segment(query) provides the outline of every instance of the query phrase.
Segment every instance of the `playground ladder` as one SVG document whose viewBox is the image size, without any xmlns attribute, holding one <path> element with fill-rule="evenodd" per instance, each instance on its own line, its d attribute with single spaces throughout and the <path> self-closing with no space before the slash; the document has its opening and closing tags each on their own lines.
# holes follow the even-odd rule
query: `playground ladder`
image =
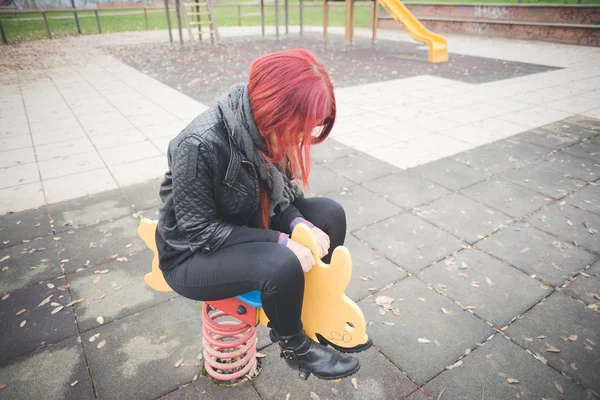
<svg viewBox="0 0 600 400">
<path fill-rule="evenodd" d="M 201 42 L 204 34 L 210 34 L 211 44 L 215 44 L 219 39 L 219 35 L 215 21 L 210 0 L 195 0 L 190 2 L 182 1 L 181 4 L 183 17 L 189 34 L 190 40 L 193 40 L 192 26 L 196 26 L 198 29 L 198 38 Z M 208 25 L 208 30 L 203 29 L 203 25 Z"/>
</svg>

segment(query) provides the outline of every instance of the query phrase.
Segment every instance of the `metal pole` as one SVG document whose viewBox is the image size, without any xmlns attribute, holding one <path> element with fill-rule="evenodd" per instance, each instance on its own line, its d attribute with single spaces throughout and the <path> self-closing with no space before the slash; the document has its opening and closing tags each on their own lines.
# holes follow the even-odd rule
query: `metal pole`
<svg viewBox="0 0 600 400">
<path fill-rule="evenodd" d="M 285 28 L 285 32 L 286 36 L 288 35 L 289 31 L 288 21 L 289 17 L 288 12 L 288 0 L 284 0 L 284 10 Z"/>
<path fill-rule="evenodd" d="M 345 0 L 345 43 L 346 45 L 350 45 L 352 41 L 351 31 L 352 15 L 351 17 L 352 9 L 352 0 Z"/>
<path fill-rule="evenodd" d="M 77 11 L 72 12 L 74 13 L 75 20 L 78 34 L 81 34 L 81 29 L 77 13 Z M 72 7 L 75 11 L 76 8 L 75 3 L 74 1 L 76 0 L 71 0 Z"/>
<path fill-rule="evenodd" d="M 279 38 L 279 13 L 278 0 L 274 0 L 275 16 L 275 21 L 276 37 Z"/>
<path fill-rule="evenodd" d="M 324 8 L 323 13 L 324 17 L 323 22 L 323 37 L 325 42 L 329 41 L 328 40 L 328 24 L 329 20 L 328 16 L 329 10 L 328 4 L 328 0 L 324 0 Z"/>
<path fill-rule="evenodd" d="M 261 29 L 262 35 L 264 38 L 265 34 L 265 25 L 264 6 L 264 0 L 260 0 L 261 18 Z"/>
<path fill-rule="evenodd" d="M 379 11 L 378 4 L 377 0 L 374 0 L 374 5 L 372 15 L 372 44 L 374 44 L 376 40 L 377 36 L 378 22 L 378 13 Z"/>
<path fill-rule="evenodd" d="M 178 31 L 179 35 L 180 45 L 183 46 L 183 38 L 181 21 L 180 8 L 180 2 L 179 0 L 175 0 L 176 13 L 177 19 Z"/>
<path fill-rule="evenodd" d="M 303 0 L 299 0 L 299 16 L 300 32 L 300 36 L 303 36 Z"/>
<path fill-rule="evenodd" d="M 99 13 L 97 9 L 95 11 L 94 9 L 97 25 L 99 35 L 100 34 L 102 33 L 101 29 L 101 25 L 99 17 Z"/>
<path fill-rule="evenodd" d="M 196 12 L 198 13 L 197 16 L 196 20 L 197 20 L 198 29 L 199 41 L 202 41 L 202 33 L 201 16 L 199 15 L 200 11 L 199 0 L 195 0 L 196 5 L 195 8 Z M 210 29 L 211 29 L 210 25 L 209 28 Z"/>
<path fill-rule="evenodd" d="M 2 40 L 4 44 L 8 44 L 7 38 L 6 36 L 2 22 L 1 18 L 0 21 L 0 33 Z"/>
<path fill-rule="evenodd" d="M 51 39 L 52 39 L 51 31 L 50 28 L 46 13 L 44 12 L 42 12 L 42 14 L 45 24 L 47 30 L 48 38 Z"/>
<path fill-rule="evenodd" d="M 148 8 L 144 7 L 144 12 L 145 20 L 146 30 L 149 30 L 149 25 L 148 20 L 147 9 Z"/>
<path fill-rule="evenodd" d="M 241 5 L 237 5 L 238 24 L 238 26 L 241 26 L 242 25 L 241 18 Z"/>
<path fill-rule="evenodd" d="M 169 8 L 168 4 L 169 0 L 164 0 L 165 4 L 165 8 L 167 23 L 169 36 L 171 44 L 173 43 L 173 41 L 171 29 L 171 22 L 170 17 Z"/>
</svg>

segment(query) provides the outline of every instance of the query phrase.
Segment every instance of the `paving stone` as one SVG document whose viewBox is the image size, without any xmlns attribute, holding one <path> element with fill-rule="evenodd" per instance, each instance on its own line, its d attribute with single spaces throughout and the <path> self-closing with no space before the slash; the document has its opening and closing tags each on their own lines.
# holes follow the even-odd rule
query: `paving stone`
<svg viewBox="0 0 600 400">
<path fill-rule="evenodd" d="M 196 367 L 196 356 L 202 352 L 201 337 L 201 314 L 193 301 L 181 298 L 177 298 L 141 312 L 95 329 L 81 336 L 91 373 L 94 378 L 95 388 L 99 398 L 116 399 L 154 399 L 190 382 L 195 375 L 201 375 L 201 367 Z M 176 369 L 175 365 L 183 357 L 184 363 Z M 100 334 L 94 342 L 89 341 L 91 336 Z M 103 347 L 97 348 L 102 341 L 107 341 Z M 151 379 L 139 379 L 147 376 Z"/>
<path fill-rule="evenodd" d="M 515 218 L 520 218 L 537 210 L 551 201 L 544 196 L 536 192 L 525 189 L 515 184 L 499 178 L 492 178 L 489 180 L 478 183 L 461 191 L 461 194 L 495 209 Z"/>
<path fill-rule="evenodd" d="M 50 212 L 54 221 L 54 229 L 59 234 L 63 232 L 119 218 L 124 216 L 129 215 L 133 212 L 126 197 L 123 194 L 120 189 L 113 190 L 54 204 L 49 206 Z"/>
<path fill-rule="evenodd" d="M 586 158 L 596 162 L 600 161 L 600 136 L 595 136 L 595 137 L 585 140 L 566 149 L 565 148 L 565 152 L 577 156 Z"/>
<path fill-rule="evenodd" d="M 600 216 L 577 208 L 567 204 L 563 206 L 559 204 L 555 204 L 529 217 L 528 222 L 550 233 L 558 236 L 570 242 L 574 241 L 579 245 L 596 252 L 600 254 Z"/>
<path fill-rule="evenodd" d="M 600 369 L 600 313 L 588 309 L 581 303 L 561 293 L 557 292 L 526 313 L 524 318 L 515 322 L 506 330 L 506 334 L 522 347 L 547 360 L 549 365 L 574 378 L 585 387 L 600 393 L 600 381 L 597 374 Z M 552 352 L 547 349 L 559 348 L 560 352 Z"/>
<path fill-rule="evenodd" d="M 337 159 L 326 164 L 327 168 L 346 178 L 347 178 L 356 183 L 360 183 L 372 180 L 392 173 L 398 171 L 398 168 L 365 154 L 355 155 Z"/>
<path fill-rule="evenodd" d="M 600 296 L 600 261 L 599 261 L 585 271 L 586 276 L 580 274 L 571 281 L 567 282 L 561 291 L 569 296 L 582 301 L 589 305 L 590 304 L 598 304 L 600 300 L 597 296 Z"/>
<path fill-rule="evenodd" d="M 568 203 L 577 207 L 596 214 L 600 214 L 600 185 L 596 184 L 591 184 L 571 194 L 570 194 L 566 200 Z"/>
<path fill-rule="evenodd" d="M 385 219 L 389 217 L 404 212 L 400 208 L 382 198 L 378 197 L 362 187 L 356 185 L 340 192 L 333 192 L 327 195 L 342 205 L 345 210 L 347 218 L 347 230 L 352 231 Z"/>
<path fill-rule="evenodd" d="M 155 179 L 144 183 L 131 185 L 122 188 L 124 194 L 129 199 L 130 207 L 135 206 L 135 211 L 145 210 L 160 206 L 161 202 L 159 194 L 159 189 L 163 179 Z"/>
<path fill-rule="evenodd" d="M 86 300 L 75 306 L 80 333 L 98 326 L 96 318 L 102 315 L 105 323 L 118 319 L 153 306 L 174 297 L 179 296 L 174 292 L 158 292 L 148 287 L 144 280 L 144 275 L 150 272 L 153 254 L 150 250 L 146 250 L 129 257 L 127 262 L 112 261 L 102 265 L 100 269 L 90 268 L 67 277 L 73 299 L 86 298 Z M 110 271 L 104 274 L 98 274 L 94 271 L 106 271 Z"/>
<path fill-rule="evenodd" d="M 217 385 L 209 382 L 207 378 L 200 376 L 197 380 L 185 385 L 171 393 L 159 398 L 159 400 L 210 400 L 235 399 L 262 400 L 250 382 L 233 387 Z"/>
<path fill-rule="evenodd" d="M 600 119 L 598 119 L 582 115 L 574 115 L 572 116 L 554 124 L 553 123 L 553 128 L 560 130 L 567 130 L 573 135 L 583 138 L 588 138 L 600 134 Z"/>
<path fill-rule="evenodd" d="M 429 393 L 423 388 L 416 391 L 406 398 L 408 400 L 431 400 L 435 399 L 431 396 L 427 394 Z"/>
<path fill-rule="evenodd" d="M 410 209 L 417 206 L 428 203 L 450 193 L 448 190 L 418 175 L 404 171 L 400 171 L 393 174 L 371 181 L 363 183 L 363 186 L 385 198 L 389 201 L 405 209 Z"/>
<path fill-rule="evenodd" d="M 582 139 L 568 131 L 557 129 L 553 126 L 561 122 L 559 122 L 533 129 L 519 135 L 519 139 L 533 144 L 551 149 L 556 149 L 566 147 L 578 142 Z"/>
<path fill-rule="evenodd" d="M 89 266 L 97 266 L 110 261 L 112 255 L 126 256 L 131 253 L 140 251 L 146 249 L 147 247 L 137 234 L 137 230 L 139 222 L 130 216 L 126 216 L 110 222 L 103 223 L 81 228 L 73 231 L 71 234 L 64 232 L 58 236 L 62 238 L 59 242 L 62 257 L 71 260 L 65 264 L 65 270 L 67 274 L 75 272 L 75 270 L 82 267 L 89 261 Z M 93 247 L 90 247 L 90 243 L 93 243 Z M 129 247 L 125 247 L 129 244 L 133 245 Z"/>
<path fill-rule="evenodd" d="M 374 321 L 369 330 L 369 335 L 382 353 L 417 383 L 424 383 L 443 370 L 446 366 L 455 362 L 468 349 L 474 348 L 476 344 L 482 342 L 493 332 L 490 327 L 469 312 L 464 311 L 451 300 L 427 288 L 426 284 L 413 277 L 409 277 L 395 284 L 391 287 L 359 303 L 367 321 Z M 390 310 L 383 317 L 376 302 L 377 296 L 387 296 L 393 298 L 392 306 L 399 310 L 399 315 L 395 316 Z M 431 343 L 419 343 L 419 338 L 427 339 Z M 441 311 L 442 306 L 451 313 L 446 315 Z M 392 326 L 384 324 L 383 321 L 396 324 Z"/>
<path fill-rule="evenodd" d="M 26 287 L 38 282 L 60 276 L 63 274 L 60 264 L 61 259 L 59 255 L 57 247 L 54 240 L 50 237 L 35 239 L 30 242 L 7 248 L 0 250 L 0 259 L 8 258 L 0 263 L 0 267 L 2 268 L 0 284 L 0 293 L 8 293 L 18 289 Z"/>
<path fill-rule="evenodd" d="M 445 371 L 426 385 L 425 389 L 431 394 L 434 399 L 441 398 L 460 400 L 468 400 L 484 398 L 491 398 L 500 400 L 519 399 L 594 399 L 587 396 L 584 388 L 569 380 L 553 369 L 541 363 L 518 346 L 498 335 L 465 357 L 461 366 Z M 518 379 L 519 384 L 511 384 L 507 383 L 508 378 Z"/>
<path fill-rule="evenodd" d="M 357 238 L 366 242 L 382 253 L 389 259 L 403 268 L 412 272 L 427 266 L 462 248 L 465 244 L 450 234 L 413 215 L 403 214 L 360 230 L 354 233 Z"/>
<path fill-rule="evenodd" d="M 73 337 L 47 347 L 32 354 L 20 358 L 0 367 L 0 382 L 8 386 L 1 391 L 0 398 L 5 399 L 20 400 L 43 399 L 48 400 L 77 399 L 85 400 L 95 398 L 94 392 L 81 345 L 77 342 L 77 338 Z"/>
<path fill-rule="evenodd" d="M 511 218 L 497 211 L 493 211 L 487 207 L 478 203 L 459 194 L 452 194 L 419 209 L 416 214 L 460 238 L 470 243 L 474 243 L 490 233 L 511 222 Z"/>
<path fill-rule="evenodd" d="M 374 250 L 366 244 L 360 241 L 351 235 L 347 235 L 344 245 L 350 251 L 353 266 L 352 277 L 348 287 L 345 292 L 348 297 L 356 301 L 367 296 L 372 293 L 374 288 L 380 289 L 389 284 L 405 277 L 407 274 L 394 264 L 388 260 L 381 254 Z"/>
<path fill-rule="evenodd" d="M 555 199 L 559 199 L 563 197 L 567 194 L 583 186 L 584 182 L 570 177 L 562 172 L 556 171 L 547 167 L 545 162 L 538 162 L 540 163 L 530 164 L 506 173 L 501 176 L 503 178 L 528 189 L 533 190 Z"/>
<path fill-rule="evenodd" d="M 15 213 L 11 213 L 0 216 L 0 249 L 13 246 L 22 243 L 23 240 L 32 240 L 36 238 L 49 236 L 51 233 L 50 220 L 46 206 L 36 209 Z"/>
<path fill-rule="evenodd" d="M 4 300 L 0 300 L 0 336 L 2 340 L 0 347 L 0 364 L 19 356 L 29 353 L 41 346 L 54 343 L 77 334 L 75 319 L 72 308 L 64 308 L 54 314 L 50 313 L 59 307 L 51 304 L 55 302 L 63 306 L 70 301 L 69 292 L 65 289 L 61 290 L 57 288 L 67 284 L 63 278 L 46 281 L 26 288 L 14 291 Z M 47 304 L 39 306 L 42 301 L 51 295 L 53 296 Z M 27 310 L 18 316 L 15 315 L 23 309 Z M 21 321 L 26 321 L 24 326 L 20 328 Z"/>
<path fill-rule="evenodd" d="M 311 148 L 311 159 L 317 163 L 329 163 L 340 158 L 345 157 L 351 154 L 362 154 L 361 152 L 351 147 L 345 145 L 332 139 L 326 139 L 323 143 L 316 145 Z"/>
<path fill-rule="evenodd" d="M 316 195 L 323 195 L 335 191 L 339 191 L 344 187 L 348 188 L 354 184 L 350 181 L 323 166 L 319 164 L 315 164 L 311 169 L 310 182 L 310 193 Z"/>
<path fill-rule="evenodd" d="M 499 328 L 503 327 L 515 317 L 535 304 L 541 299 L 548 295 L 548 287 L 543 288 L 539 281 L 504 263 L 477 250 L 468 249 L 458 252 L 455 256 L 434 265 L 418 273 L 419 278 L 432 285 L 435 290 L 452 299 L 457 300 L 464 306 L 475 306 L 474 314 L 493 323 Z"/>
<path fill-rule="evenodd" d="M 581 248 L 573 245 L 531 226 L 519 223 L 501 230 L 490 237 L 477 243 L 477 247 L 510 264 L 530 275 L 534 275 L 556 287 L 561 286 L 565 280 L 595 261 L 599 257 Z"/>
<path fill-rule="evenodd" d="M 600 159 L 596 162 L 592 161 L 563 152 L 558 152 L 546 157 L 543 165 L 555 170 L 566 174 L 572 177 L 589 182 L 592 182 L 600 178 Z"/>
<path fill-rule="evenodd" d="M 482 180 L 486 179 L 486 174 L 462 163 L 457 162 L 452 158 L 445 158 L 440 160 L 434 161 L 409 170 L 409 171 L 423 176 L 430 180 L 450 189 L 456 191 L 464 188 Z"/>
<path fill-rule="evenodd" d="M 337 398 L 344 399 L 400 399 L 417 389 L 416 385 L 409 380 L 406 375 L 399 370 L 373 347 L 366 351 L 355 355 L 361 361 L 361 368 L 354 376 L 358 381 L 358 390 L 353 387 L 350 378 L 335 382 L 323 380 L 311 376 L 307 382 L 298 378 L 298 372 L 287 366 L 284 360 L 279 357 L 279 346 L 272 346 L 263 353 L 267 356 L 262 359 L 263 365 L 263 370 L 254 382 L 254 386 L 262 399 L 286 399 L 289 393 L 289 399 L 311 399 L 310 393 L 313 392 L 322 399 L 332 399 Z M 337 396 L 332 392 L 332 388 L 337 389 Z"/>
<path fill-rule="evenodd" d="M 510 138 L 472 149 L 454 156 L 455 160 L 468 165 L 477 170 L 490 174 L 497 174 L 520 166 L 527 162 L 540 158 L 544 155 L 549 152 L 548 149 L 518 140 L 514 138 Z"/>
</svg>

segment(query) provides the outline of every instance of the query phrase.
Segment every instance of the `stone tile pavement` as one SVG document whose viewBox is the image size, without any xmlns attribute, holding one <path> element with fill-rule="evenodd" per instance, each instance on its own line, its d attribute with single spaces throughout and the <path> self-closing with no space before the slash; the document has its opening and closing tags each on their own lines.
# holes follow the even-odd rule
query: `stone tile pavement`
<svg viewBox="0 0 600 400">
<path fill-rule="evenodd" d="M 505 41 L 491 49 L 489 40 L 457 37 L 450 43 L 459 54 L 497 57 L 518 62 L 533 62 L 563 68 L 474 86 L 427 75 L 340 89 L 340 124 L 332 139 L 315 148 L 313 195 L 329 196 L 344 204 L 350 225 L 346 243 L 354 259 L 354 274 L 347 294 L 363 308 L 375 347 L 359 355 L 362 365 L 356 390 L 348 379 L 335 383 L 312 379 L 303 383 L 285 366 L 261 329 L 262 372 L 254 382 L 227 389 L 209 383 L 195 363 L 200 350 L 200 313 L 194 301 L 151 291 L 143 281 L 151 256 L 135 233 L 140 216 L 156 217 L 159 176 L 164 172 L 164 146 L 159 145 L 204 107 L 194 100 L 113 59 L 89 43 L 91 56 L 78 68 L 58 69 L 30 84 L 10 84 L 0 87 L 2 130 L 2 175 L 0 231 L 0 337 L 0 399 L 125 398 L 227 398 L 274 399 L 330 398 L 356 399 L 597 398 L 600 391 L 600 318 L 598 312 L 600 285 L 599 137 L 597 52 L 588 48 Z M 395 104 L 386 111 L 387 124 L 369 141 L 360 141 L 349 121 L 374 120 L 370 104 L 400 90 L 425 96 L 417 106 Z M 392 297 L 398 315 L 381 309 L 374 300 L 383 295 Z M 371 129 L 369 123 L 357 122 L 356 130 Z M 140 148 L 140 158 L 131 151 L 132 145 Z M 487 117 L 473 121 L 472 113 Z"/>
</svg>

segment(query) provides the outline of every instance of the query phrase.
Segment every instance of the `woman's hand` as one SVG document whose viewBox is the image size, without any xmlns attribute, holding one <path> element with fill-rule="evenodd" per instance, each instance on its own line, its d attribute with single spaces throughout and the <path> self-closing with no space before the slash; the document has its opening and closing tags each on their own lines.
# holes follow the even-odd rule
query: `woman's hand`
<svg viewBox="0 0 600 400">
<path fill-rule="evenodd" d="M 309 272 L 315 264 L 315 260 L 310 250 L 306 247 L 296 242 L 291 239 L 288 239 L 286 246 L 291 249 L 298 258 L 302 266 L 304 273 Z"/>
<path fill-rule="evenodd" d="M 329 236 L 320 229 L 316 227 L 313 226 L 313 227 L 309 229 L 316 239 L 321 252 L 320 257 L 321 258 L 322 258 L 328 254 L 330 246 L 330 240 Z"/>
</svg>

